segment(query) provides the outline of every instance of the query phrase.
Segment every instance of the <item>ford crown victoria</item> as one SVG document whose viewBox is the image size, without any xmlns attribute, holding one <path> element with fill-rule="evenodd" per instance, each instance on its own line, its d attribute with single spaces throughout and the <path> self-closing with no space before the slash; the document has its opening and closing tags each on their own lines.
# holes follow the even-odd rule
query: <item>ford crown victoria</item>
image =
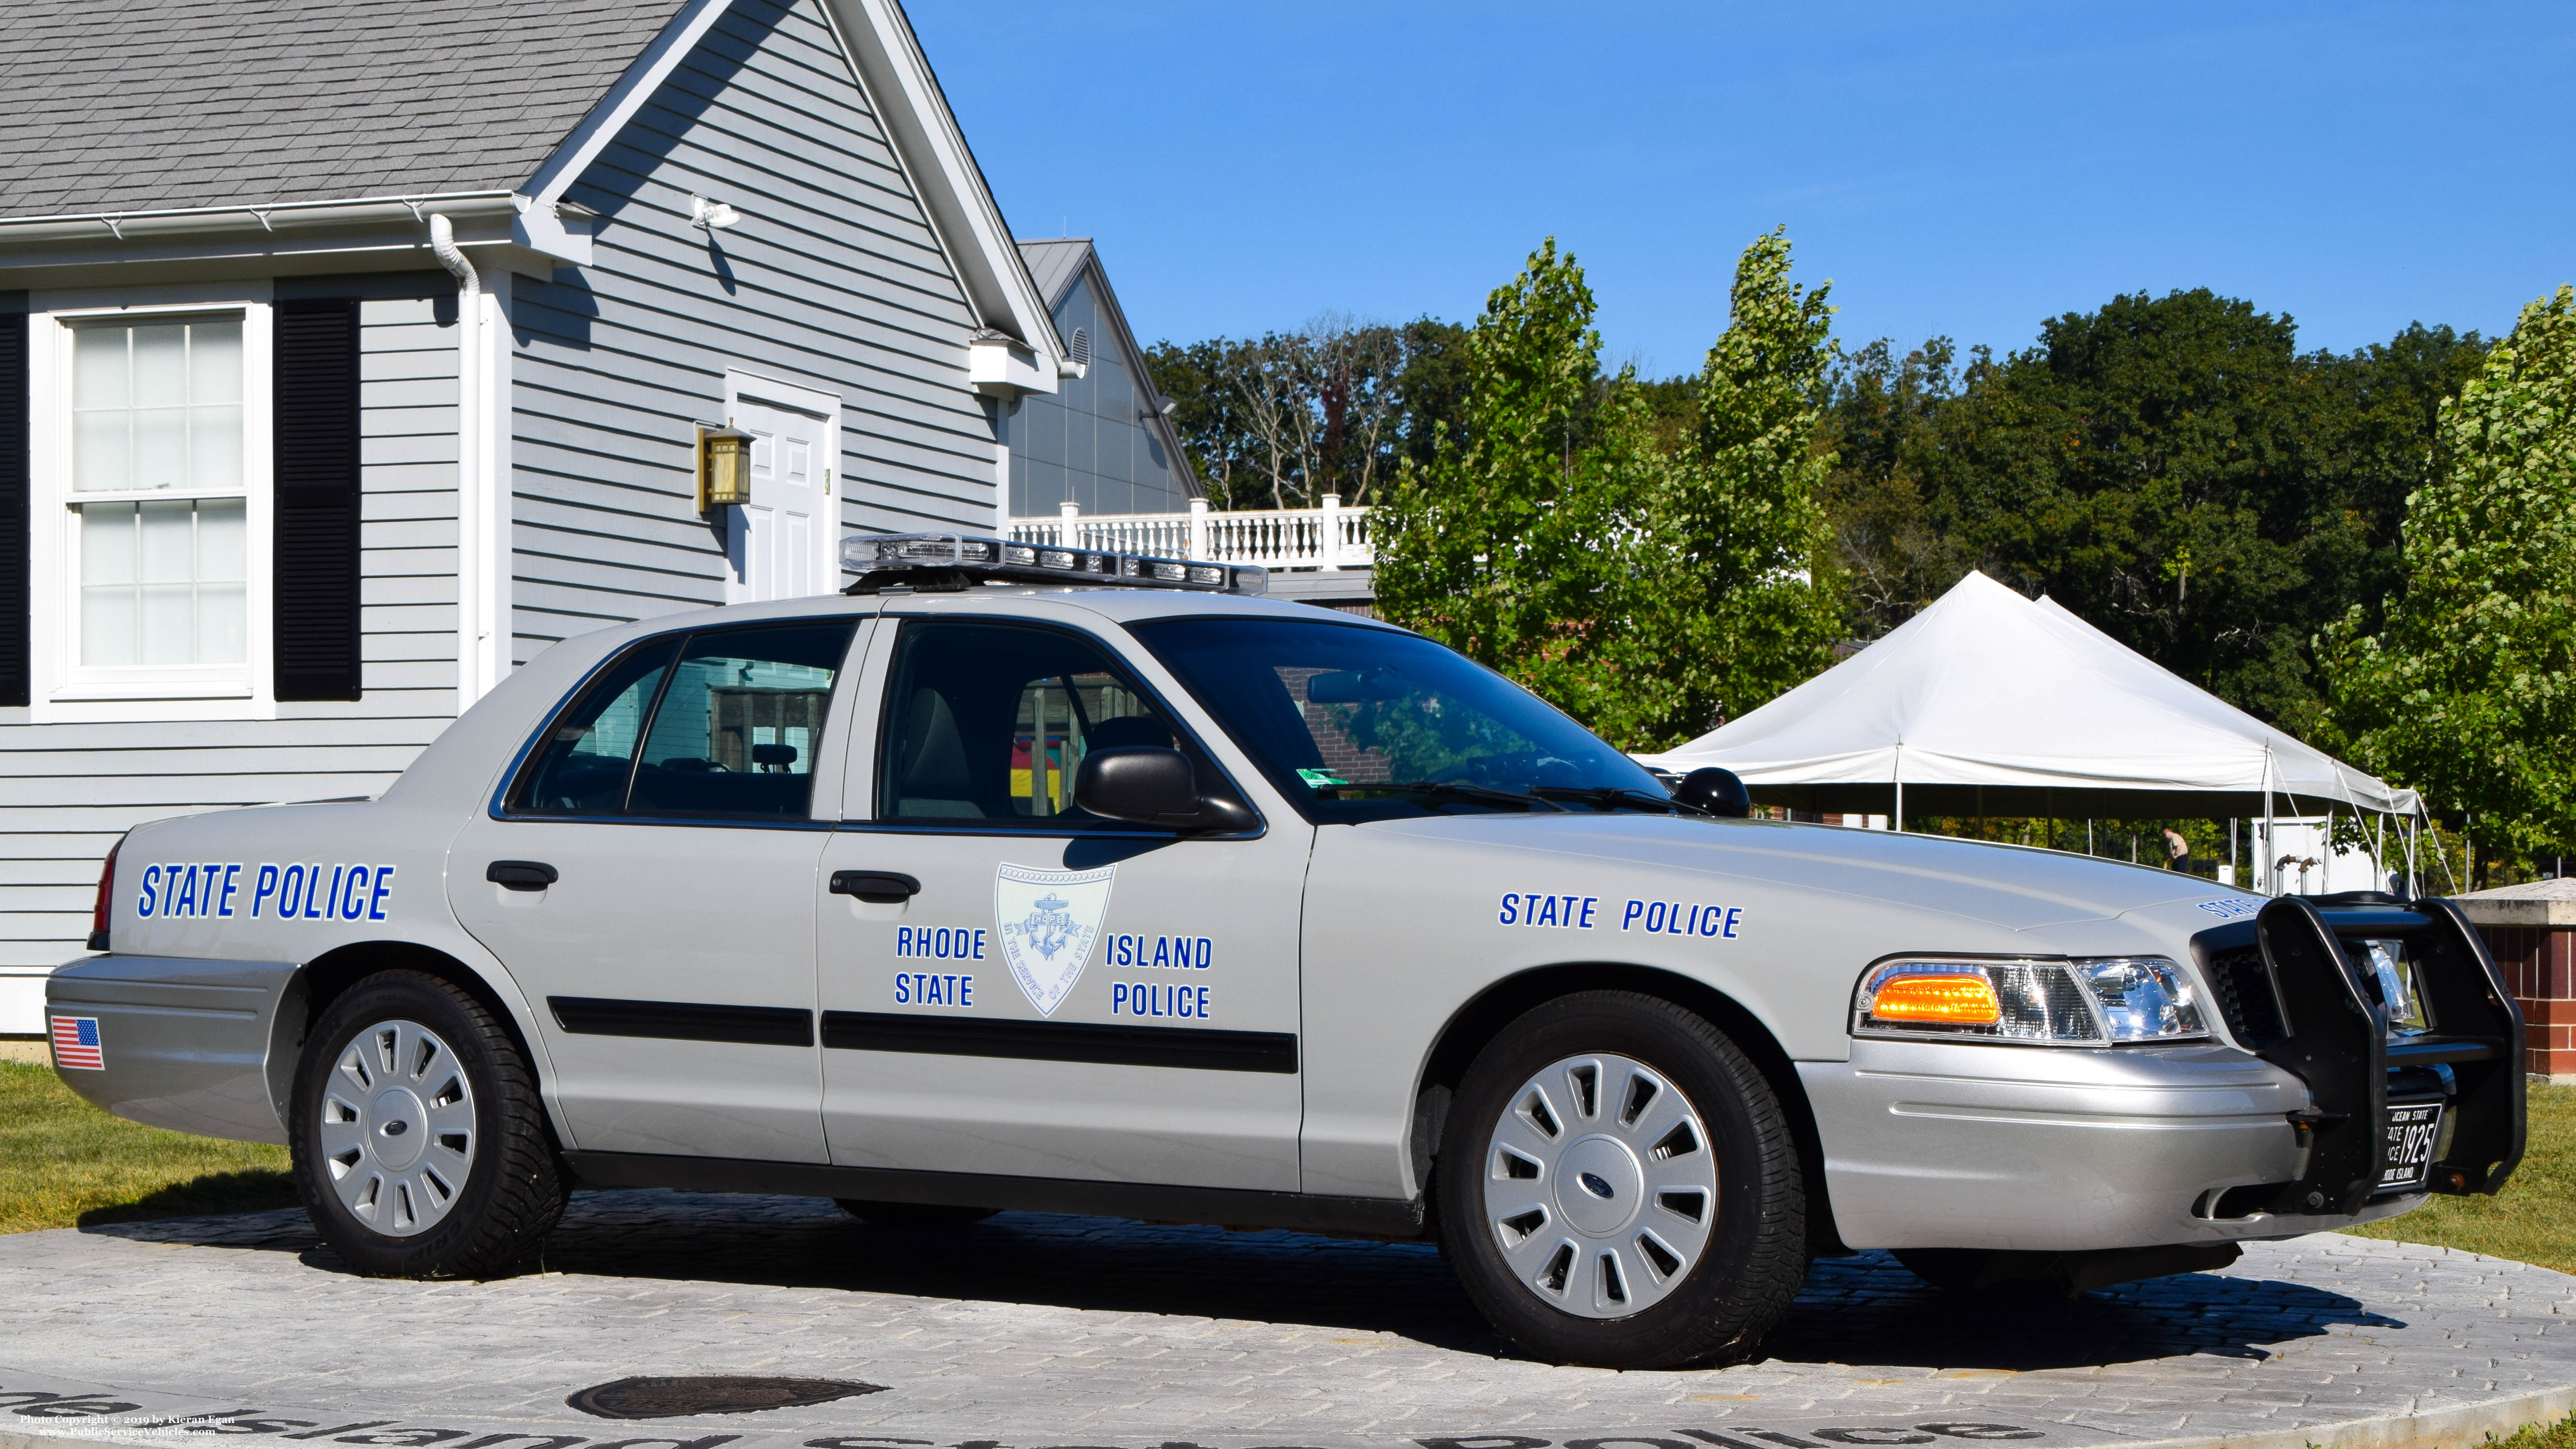
<svg viewBox="0 0 2576 1449">
<path fill-rule="evenodd" d="M 1437 1240 L 1479 1308 L 1536 1355 L 1614 1367 L 1720 1363 L 1753 1355 L 1817 1257 L 1881 1248 L 1945 1287 L 2041 1280 L 2067 1290 L 2225 1264 L 2241 1242 L 2383 1219 L 2439 1193 L 2495 1192 L 2522 1152 L 2521 1020 L 2478 936 L 2446 900 L 2260 898 L 2176 874 L 2039 850 L 1755 819 L 1723 771 L 1666 785 L 1533 695 L 1409 631 L 1259 596 L 1257 571 L 946 535 L 851 539 L 852 594 L 654 619 L 557 644 L 468 711 L 379 798 L 206 813 L 135 828 L 106 864 L 92 950 L 50 978 L 48 1006 L 61 1078 L 119 1115 L 201 1134 L 286 1143 L 312 1220 L 345 1262 L 374 1275 L 494 1275 L 528 1260 L 577 1184 L 828 1196 L 883 1232 L 958 1231 L 999 1209 L 1038 1209 Z"/>
</svg>

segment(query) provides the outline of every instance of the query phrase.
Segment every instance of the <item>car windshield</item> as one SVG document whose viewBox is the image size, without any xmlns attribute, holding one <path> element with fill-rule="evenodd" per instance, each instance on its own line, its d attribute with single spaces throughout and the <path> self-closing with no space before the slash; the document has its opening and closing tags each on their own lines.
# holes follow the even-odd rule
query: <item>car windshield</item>
<svg viewBox="0 0 2576 1449">
<path fill-rule="evenodd" d="M 1247 618 L 1198 618 L 1141 623 L 1132 630 L 1189 689 L 1277 786 L 1316 822 L 1348 822 L 1466 810 L 1661 809 L 1666 794 L 1653 775 L 1537 697 L 1460 654 L 1415 635 L 1354 624 Z"/>
</svg>

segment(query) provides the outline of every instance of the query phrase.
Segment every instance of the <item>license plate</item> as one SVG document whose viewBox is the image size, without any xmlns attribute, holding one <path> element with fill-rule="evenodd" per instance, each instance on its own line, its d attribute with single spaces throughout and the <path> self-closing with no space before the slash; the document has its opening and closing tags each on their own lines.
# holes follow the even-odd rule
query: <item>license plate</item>
<svg viewBox="0 0 2576 1449">
<path fill-rule="evenodd" d="M 2385 1120 L 2382 1174 L 2378 1186 L 2381 1191 L 2418 1187 L 2424 1183 L 2432 1163 L 2444 1108 L 2441 1103 L 2390 1105 Z"/>
</svg>

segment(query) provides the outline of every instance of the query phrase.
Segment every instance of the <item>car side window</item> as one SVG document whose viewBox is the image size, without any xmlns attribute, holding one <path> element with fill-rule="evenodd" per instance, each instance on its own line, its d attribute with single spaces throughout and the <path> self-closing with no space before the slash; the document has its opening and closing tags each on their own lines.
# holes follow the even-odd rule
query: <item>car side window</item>
<svg viewBox="0 0 2576 1449">
<path fill-rule="evenodd" d="M 1015 625 L 914 620 L 904 624 L 887 702 L 879 773 L 879 818 L 1041 824 L 1054 828 L 1113 825 L 1078 809 L 1071 783 L 1083 759 L 1095 749 L 1133 745 L 1173 747 L 1181 744 L 1172 726 L 1126 671 L 1090 642 L 1053 630 Z"/>
<path fill-rule="evenodd" d="M 592 814 L 622 810 L 636 747 L 644 737 L 643 725 L 681 641 L 672 636 L 635 646 L 599 675 L 576 704 L 556 719 L 532 767 L 525 774 L 510 804 L 514 810 L 541 814 Z"/>
<path fill-rule="evenodd" d="M 512 805 L 524 811 L 547 814 L 800 818 L 810 814 L 812 774 L 829 699 L 854 630 L 845 622 L 728 629 L 648 642 L 615 663 L 557 723 Z"/>
<path fill-rule="evenodd" d="M 831 690 L 852 632 L 845 623 L 732 630 L 692 636 L 670 672 L 637 763 L 629 803 L 629 813 L 799 817 L 809 814 L 813 763 Z"/>
</svg>

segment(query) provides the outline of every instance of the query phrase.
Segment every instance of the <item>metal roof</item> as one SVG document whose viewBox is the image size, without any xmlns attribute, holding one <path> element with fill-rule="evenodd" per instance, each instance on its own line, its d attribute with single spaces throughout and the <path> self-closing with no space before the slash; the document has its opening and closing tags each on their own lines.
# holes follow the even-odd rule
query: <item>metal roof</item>
<svg viewBox="0 0 2576 1449">
<path fill-rule="evenodd" d="M 1077 279 L 1088 269 L 1095 275 L 1098 306 L 1149 408 L 1143 424 L 1157 433 L 1176 463 L 1186 492 L 1193 497 L 1204 497 L 1205 487 L 1172 421 L 1157 410 L 1164 399 L 1153 377 L 1144 349 L 1135 338 L 1090 237 L 1018 240 L 1017 247 L 1050 315 L 1062 304 Z"/>
<path fill-rule="evenodd" d="M 1093 250 L 1091 239 L 1085 237 L 1017 241 L 1017 245 L 1049 311 L 1061 304 Z"/>
<path fill-rule="evenodd" d="M 13 0 L 0 7 L 0 93 L 16 98 L 0 110 L 0 218 L 515 189 L 528 179 L 682 8 L 682 0 L 492 0 L 444 7 L 379 0 Z"/>
</svg>

